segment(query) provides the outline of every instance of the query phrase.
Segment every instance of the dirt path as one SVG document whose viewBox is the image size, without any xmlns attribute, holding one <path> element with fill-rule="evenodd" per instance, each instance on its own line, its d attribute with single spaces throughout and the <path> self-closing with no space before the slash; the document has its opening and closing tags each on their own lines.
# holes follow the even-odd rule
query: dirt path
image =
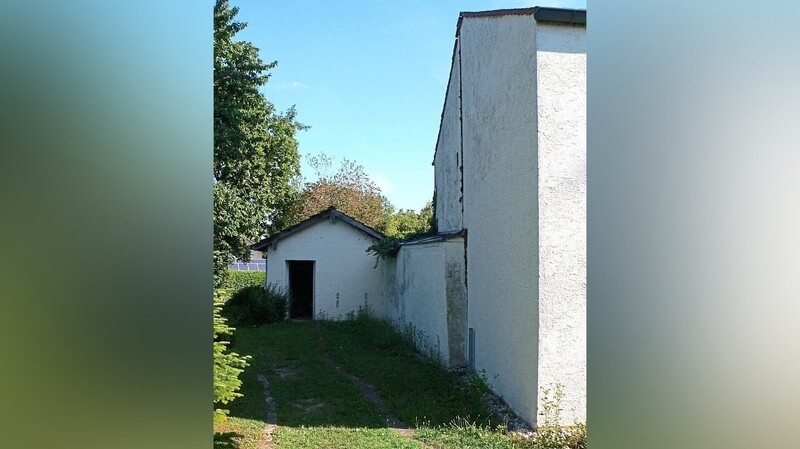
<svg viewBox="0 0 800 449">
<path fill-rule="evenodd" d="M 415 437 L 413 431 L 402 421 L 397 417 L 391 413 L 386 404 L 376 389 L 371 385 L 345 370 L 331 358 L 325 349 L 321 349 L 321 354 L 327 364 L 349 380 L 360 390 L 362 394 L 372 402 L 383 416 L 388 428 L 404 438 L 415 441 L 425 448 L 433 449 L 433 448 Z M 321 348 L 325 348 L 325 340 L 319 323 L 315 322 L 318 339 Z"/>
<path fill-rule="evenodd" d="M 373 402 L 381 415 L 383 415 L 387 426 L 392 429 L 409 429 L 407 425 L 398 418 L 390 413 L 384 401 L 374 387 L 364 382 L 356 376 L 349 373 L 331 359 L 327 353 L 322 353 L 328 365 L 348 379 L 357 386 L 363 395 Z"/>
</svg>

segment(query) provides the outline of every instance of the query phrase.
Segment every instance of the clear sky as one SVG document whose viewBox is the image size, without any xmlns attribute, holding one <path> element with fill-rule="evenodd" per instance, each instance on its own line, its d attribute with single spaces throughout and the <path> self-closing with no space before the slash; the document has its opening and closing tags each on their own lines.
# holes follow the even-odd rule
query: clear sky
<svg viewBox="0 0 800 449">
<path fill-rule="evenodd" d="M 431 200 L 434 186 L 432 161 L 449 72 L 456 24 L 459 12 L 537 6 L 586 8 L 586 0 L 486 0 L 482 1 L 428 0 L 289 1 L 231 0 L 231 4 L 240 7 L 238 19 L 250 25 L 237 36 L 259 47 L 263 61 L 279 61 L 263 91 L 280 111 L 296 104 L 299 121 L 312 127 L 298 134 L 303 161 L 302 174 L 313 181 L 313 173 L 306 163 L 306 155 L 324 152 L 339 162 L 344 157 L 360 163 L 395 207 L 418 209 Z"/>
</svg>

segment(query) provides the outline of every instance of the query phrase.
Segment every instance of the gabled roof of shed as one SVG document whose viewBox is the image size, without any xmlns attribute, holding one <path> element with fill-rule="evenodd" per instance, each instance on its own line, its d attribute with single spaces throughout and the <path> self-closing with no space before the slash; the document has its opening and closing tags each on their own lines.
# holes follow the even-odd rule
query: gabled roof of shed
<svg viewBox="0 0 800 449">
<path fill-rule="evenodd" d="M 251 250 L 261 251 L 265 250 L 272 243 L 296 233 L 317 223 L 325 219 L 340 220 L 370 236 L 377 239 L 381 239 L 385 237 L 382 233 L 339 211 L 332 206 L 327 209 L 303 221 L 261 241 L 250 246 Z"/>
</svg>

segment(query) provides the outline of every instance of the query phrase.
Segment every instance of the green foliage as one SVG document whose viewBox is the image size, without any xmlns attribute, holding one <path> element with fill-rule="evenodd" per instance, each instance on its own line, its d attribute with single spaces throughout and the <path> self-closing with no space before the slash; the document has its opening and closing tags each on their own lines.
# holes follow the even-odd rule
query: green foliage
<svg viewBox="0 0 800 449">
<path fill-rule="evenodd" d="M 390 204 L 385 210 L 385 221 L 382 229 L 386 237 L 367 248 L 366 252 L 379 258 L 395 257 L 400 249 L 402 242 L 436 234 L 436 230 L 433 203 L 429 202 L 417 213 L 410 209 L 395 212 Z"/>
<path fill-rule="evenodd" d="M 587 445 L 585 424 L 577 424 L 565 427 L 560 425 L 561 403 L 564 396 L 562 385 L 557 384 L 551 388 L 542 388 L 540 418 L 537 428 L 532 435 L 528 435 L 506 431 L 505 423 L 497 423 L 493 426 L 489 423 L 484 423 L 459 417 L 444 425 L 432 426 L 425 421 L 415 433 L 419 439 L 443 449 L 474 449 L 485 448 L 522 449 L 586 449 Z M 481 375 L 474 375 L 475 385 L 488 390 L 485 373 Z"/>
<path fill-rule="evenodd" d="M 506 431 L 505 420 L 487 407 L 486 396 L 489 392 L 484 374 L 465 375 L 461 372 L 449 371 L 418 356 L 406 338 L 387 322 L 371 318 L 369 309 L 363 308 L 350 316 L 351 320 L 302 323 L 286 321 L 274 325 L 239 329 L 237 333 L 236 350 L 255 355 L 242 375 L 244 396 L 230 403 L 231 419 L 224 423 L 215 423 L 215 448 L 231 447 L 254 448 L 265 444 L 262 431 L 265 407 L 263 388 L 256 375 L 264 374 L 269 378 L 271 395 L 280 405 L 278 419 L 281 424 L 273 434 L 273 443 L 279 447 L 368 447 L 420 447 L 417 441 L 392 437 L 394 433 L 385 427 L 384 416 L 342 372 L 321 361 L 328 355 L 346 372 L 375 387 L 390 411 L 414 429 L 414 439 L 426 442 L 421 447 L 435 447 L 441 449 L 475 449 L 492 448 L 515 449 L 586 449 L 586 427 L 582 424 L 560 428 L 560 439 L 553 441 Z M 560 412 L 559 397 L 552 388 L 542 395 L 547 404 L 541 424 L 554 421 Z"/>
<path fill-rule="evenodd" d="M 385 428 L 372 429 L 368 428 L 353 428 L 326 426 L 318 427 L 292 427 L 282 426 L 276 430 L 274 438 L 278 446 L 295 449 L 343 448 L 372 449 L 423 449 L 422 445 L 418 442 L 404 437 L 391 429 Z"/>
<path fill-rule="evenodd" d="M 429 336 L 423 331 L 419 329 L 411 323 L 401 324 L 399 322 L 397 328 L 401 329 L 401 334 L 406 341 L 415 348 L 418 352 L 437 364 L 441 364 L 443 361 L 443 354 L 441 350 L 441 343 L 438 338 L 436 344 L 432 343 Z"/>
<path fill-rule="evenodd" d="M 369 305 L 358 306 L 357 310 L 353 311 L 353 309 L 345 314 L 344 320 L 357 323 L 360 323 L 364 325 L 368 325 L 372 322 L 376 320 L 374 311 Z M 327 315 L 323 313 L 323 319 L 327 320 L 329 319 Z"/>
<path fill-rule="evenodd" d="M 227 274 L 227 265 L 236 258 L 249 260 L 248 242 L 257 241 L 263 234 L 268 223 L 280 216 L 279 206 L 291 193 L 291 179 L 299 174 L 300 162 L 296 132 L 306 127 L 295 120 L 296 113 L 293 108 L 283 113 L 276 112 L 274 107 L 259 90 L 269 79 L 268 71 L 276 66 L 277 62 L 265 63 L 259 58 L 259 50 L 249 42 L 234 40 L 236 34 L 246 27 L 246 23 L 235 21 L 239 8 L 229 6 L 228 0 L 217 0 L 214 9 L 214 124 L 213 196 L 214 274 L 215 286 L 221 286 Z"/>
<path fill-rule="evenodd" d="M 502 426 L 494 427 L 486 423 L 480 423 L 461 417 L 457 417 L 445 425 L 432 427 L 426 424 L 421 425 L 415 432 L 416 437 L 427 443 L 435 444 L 437 448 L 448 449 L 482 449 L 486 448 L 501 449 L 519 449 L 530 447 L 521 445 L 513 436 L 506 434 Z"/>
<path fill-rule="evenodd" d="M 278 212 L 272 219 L 267 228 L 267 235 L 273 235 L 300 222 L 303 215 L 303 201 L 305 192 L 304 189 L 302 176 L 296 175 L 291 181 L 285 195 L 275 203 L 275 207 Z"/>
<path fill-rule="evenodd" d="M 214 359 L 213 372 L 213 402 L 215 406 L 214 413 L 214 422 L 224 421 L 229 411 L 215 407 L 220 404 L 226 404 L 238 397 L 242 396 L 238 391 L 242 383 L 238 376 L 248 364 L 249 356 L 242 356 L 237 353 L 228 350 L 229 341 L 225 338 L 232 336 L 234 328 L 227 325 L 226 319 L 221 316 L 221 312 L 224 302 L 219 293 L 215 291 L 213 306 L 213 355 Z"/>
<path fill-rule="evenodd" d="M 563 384 L 556 384 L 549 388 L 541 387 L 540 410 L 539 415 L 542 417 L 538 424 L 540 428 L 544 427 L 551 428 L 555 428 L 560 426 L 561 418 L 561 402 L 564 396 Z"/>
<path fill-rule="evenodd" d="M 586 424 L 578 423 L 570 427 L 561 426 L 561 403 L 564 397 L 563 385 L 559 383 L 547 388 L 543 387 L 540 400 L 540 418 L 534 436 L 537 449 L 560 449 L 564 448 L 581 449 L 586 449 Z"/>
<path fill-rule="evenodd" d="M 401 245 L 401 241 L 395 238 L 389 237 L 385 237 L 367 248 L 365 251 L 369 254 L 377 256 L 380 259 L 385 259 L 389 257 L 395 257 L 399 252 Z M 376 261 L 376 267 L 377 265 L 377 259 Z"/>
<path fill-rule="evenodd" d="M 239 328 L 234 346 L 237 351 L 254 355 L 251 364 L 241 376 L 244 382 L 242 389 L 244 396 L 230 404 L 230 416 L 262 420 L 266 418 L 266 406 L 263 386 L 258 378 L 259 374 L 265 375 L 269 382 L 269 390 L 277 405 L 279 428 L 322 427 L 332 426 L 377 428 L 385 426 L 385 422 L 372 402 L 361 394 L 358 388 L 337 370 L 324 362 L 324 346 L 320 341 L 315 322 L 301 322 L 284 321 L 273 325 Z M 275 444 L 279 447 L 294 447 L 279 445 Z"/>
<path fill-rule="evenodd" d="M 232 412 L 224 422 L 218 422 L 214 424 L 213 449 L 260 449 L 268 446 L 268 441 L 266 433 L 264 431 L 264 422 L 254 419 L 247 419 L 235 417 Z"/>
<path fill-rule="evenodd" d="M 288 300 L 288 296 L 285 289 L 273 283 L 267 286 L 247 286 L 233 293 L 230 299 L 226 302 L 222 313 L 233 325 L 246 326 L 255 326 L 283 321 L 286 315 Z"/>
<path fill-rule="evenodd" d="M 482 423 L 490 419 L 491 415 L 485 397 L 485 390 L 472 383 L 473 378 L 465 379 L 462 373 L 446 370 L 433 361 L 421 356 L 410 342 L 389 322 L 370 318 L 367 313 L 356 313 L 353 320 L 329 321 L 318 322 L 324 336 L 325 349 L 342 368 L 376 389 L 394 415 L 410 426 L 420 422 L 429 422 L 435 425 L 445 424 L 458 416 L 469 416 Z"/>
<path fill-rule="evenodd" d="M 532 437 L 517 433 L 507 433 L 502 425 L 494 426 L 473 421 L 458 417 L 446 425 L 434 426 L 424 424 L 415 430 L 415 437 L 440 449 L 482 449 L 486 448 L 509 449 L 586 449 L 586 441 L 585 424 L 561 429 L 563 436 L 556 440 L 547 441 L 538 437 L 539 433 L 535 433 Z"/>
<path fill-rule="evenodd" d="M 249 286 L 264 287 L 266 283 L 265 280 L 267 274 L 263 271 L 244 271 L 230 270 L 226 279 L 222 287 L 231 291 L 235 292 Z"/>
<path fill-rule="evenodd" d="M 318 180 L 306 184 L 298 196 L 301 206 L 297 207 L 299 222 L 332 206 L 344 213 L 369 226 L 377 229 L 382 226 L 384 219 L 383 211 L 387 202 L 380 189 L 369 177 L 365 172 L 362 166 L 351 160 L 344 159 L 336 172 L 332 174 L 332 158 L 323 153 L 308 158 L 309 165 L 314 169 Z"/>
<path fill-rule="evenodd" d="M 433 217 L 433 205 L 429 201 L 418 213 L 411 209 L 405 210 L 401 209 L 396 212 L 389 211 L 386 217 L 383 231 L 387 236 L 401 240 L 431 234 L 432 227 L 431 224 Z"/>
</svg>

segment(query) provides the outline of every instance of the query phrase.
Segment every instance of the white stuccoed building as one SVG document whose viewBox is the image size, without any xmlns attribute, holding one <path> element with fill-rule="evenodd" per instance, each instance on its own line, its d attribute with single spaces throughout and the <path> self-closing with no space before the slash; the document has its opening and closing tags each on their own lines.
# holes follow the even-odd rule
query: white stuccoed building
<svg viewBox="0 0 800 449">
<path fill-rule="evenodd" d="M 465 230 L 467 322 L 470 334 L 469 363 L 477 371 L 484 370 L 494 389 L 519 414 L 533 424 L 537 421 L 541 389 L 561 384 L 565 394 L 562 419 L 585 421 L 586 393 L 586 11 L 545 8 L 529 8 L 460 14 L 451 70 L 434 159 L 439 232 Z"/>
<path fill-rule="evenodd" d="M 288 312 L 289 318 L 298 319 L 342 318 L 362 307 L 374 308 L 383 302 L 384 287 L 382 261 L 376 266 L 376 258 L 366 253 L 366 249 L 385 236 L 332 207 L 296 225 L 253 245 L 252 249 L 263 252 L 268 262 L 266 283 L 278 285 L 291 293 L 291 302 Z"/>
<path fill-rule="evenodd" d="M 292 317 L 340 318 L 364 305 L 400 327 L 412 325 L 426 341 L 422 344 L 445 366 L 469 365 L 473 370 L 485 373 L 490 385 L 521 417 L 535 426 L 541 407 L 541 389 L 563 385 L 562 425 L 586 419 L 586 11 L 549 8 L 529 8 L 461 13 L 458 22 L 450 75 L 434 157 L 438 235 L 404 243 L 396 257 L 378 261 L 364 251 L 383 235 L 337 211 L 328 210 L 253 246 L 268 256 L 267 283 L 276 282 L 293 291 Z"/>
</svg>

